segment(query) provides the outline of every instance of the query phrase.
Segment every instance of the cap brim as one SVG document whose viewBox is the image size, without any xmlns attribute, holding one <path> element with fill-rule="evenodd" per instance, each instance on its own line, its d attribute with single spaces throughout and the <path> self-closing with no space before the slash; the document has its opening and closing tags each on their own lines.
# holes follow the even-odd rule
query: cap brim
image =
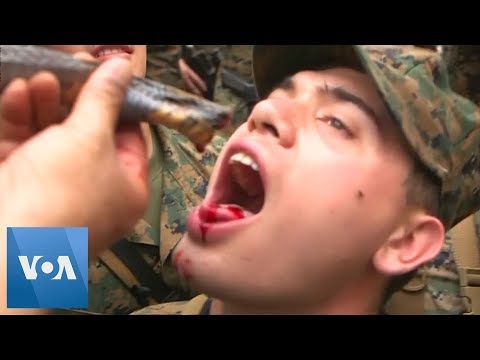
<svg viewBox="0 0 480 360">
<path fill-rule="evenodd" d="M 258 93 L 261 98 L 267 96 L 269 92 L 285 78 L 303 70 L 317 70 L 331 66 L 348 67 L 363 71 L 364 68 L 357 52 L 356 46 L 352 45 L 255 45 L 253 49 L 253 73 Z"/>
</svg>

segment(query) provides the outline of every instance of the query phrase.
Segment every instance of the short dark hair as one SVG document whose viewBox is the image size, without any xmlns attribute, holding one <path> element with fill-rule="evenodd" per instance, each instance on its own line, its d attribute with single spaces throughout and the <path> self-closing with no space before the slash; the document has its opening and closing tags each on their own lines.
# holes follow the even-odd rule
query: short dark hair
<svg viewBox="0 0 480 360">
<path fill-rule="evenodd" d="M 406 197 L 407 205 L 422 208 L 429 214 L 433 216 L 439 217 L 440 201 L 440 193 L 441 189 L 439 180 L 416 156 L 412 156 L 414 160 L 412 169 L 404 184 L 406 188 Z M 382 302 L 382 306 L 386 303 L 393 293 L 399 291 L 415 276 L 417 269 L 408 273 L 392 277 L 389 281 L 384 291 Z"/>
<path fill-rule="evenodd" d="M 441 188 L 439 179 L 415 157 L 413 167 L 405 182 L 406 190 L 406 195 L 407 205 L 422 208 L 429 214 L 439 218 Z"/>
</svg>

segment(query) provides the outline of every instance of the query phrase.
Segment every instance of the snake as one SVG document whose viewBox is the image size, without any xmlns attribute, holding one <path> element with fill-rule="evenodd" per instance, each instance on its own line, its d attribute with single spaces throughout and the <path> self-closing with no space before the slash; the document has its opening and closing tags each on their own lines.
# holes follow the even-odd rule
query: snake
<svg viewBox="0 0 480 360">
<path fill-rule="evenodd" d="M 196 147 L 198 151 L 203 151 L 213 138 L 216 131 L 224 128 L 232 120 L 232 110 L 228 107 L 187 92 L 178 88 L 150 79 L 134 76 L 128 87 L 124 100 L 121 106 L 118 122 L 120 124 L 144 122 L 165 126 L 176 131 L 190 140 Z M 62 104 L 71 109 L 80 90 L 91 74 L 100 64 L 95 62 L 77 59 L 66 53 L 36 45 L 0 45 L 0 94 L 12 80 L 19 78 L 29 78 L 41 71 L 47 71 L 53 73 L 58 79 L 60 84 Z"/>
</svg>

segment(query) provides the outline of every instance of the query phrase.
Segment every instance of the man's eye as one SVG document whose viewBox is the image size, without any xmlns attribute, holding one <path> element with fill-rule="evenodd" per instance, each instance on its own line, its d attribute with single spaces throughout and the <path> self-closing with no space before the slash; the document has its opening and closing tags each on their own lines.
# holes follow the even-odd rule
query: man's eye
<svg viewBox="0 0 480 360">
<path fill-rule="evenodd" d="M 344 125 L 344 124 L 341 120 L 336 117 L 332 116 L 325 116 L 318 118 L 318 119 L 324 122 L 328 125 L 338 130 L 343 131 L 349 136 L 352 136 L 352 134 L 348 127 Z"/>
<path fill-rule="evenodd" d="M 346 127 L 344 126 L 342 121 L 337 118 L 333 117 L 332 116 L 329 120 L 329 125 L 340 130 L 346 130 Z"/>
</svg>

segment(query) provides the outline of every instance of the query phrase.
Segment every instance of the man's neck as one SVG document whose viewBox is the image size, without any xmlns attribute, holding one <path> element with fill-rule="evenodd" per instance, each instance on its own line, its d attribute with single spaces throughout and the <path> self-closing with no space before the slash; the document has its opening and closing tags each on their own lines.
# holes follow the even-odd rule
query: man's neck
<svg viewBox="0 0 480 360">
<path fill-rule="evenodd" d="M 210 315 L 376 315 L 380 313 L 376 307 L 364 306 L 360 306 L 357 304 L 351 304 L 351 306 L 344 306 L 347 304 L 337 304 L 337 306 L 329 306 L 307 307 L 300 306 L 298 307 L 287 307 L 283 308 L 275 307 L 260 307 L 240 305 L 232 303 L 225 303 L 215 298 L 210 309 Z"/>
<path fill-rule="evenodd" d="M 210 308 L 210 315 L 259 315 L 266 314 L 279 315 L 283 314 L 290 315 L 378 315 L 381 296 L 380 286 L 378 281 L 368 281 L 361 284 L 357 284 L 339 292 L 334 296 L 326 300 L 320 301 L 316 303 L 304 304 L 299 303 L 295 305 L 285 306 L 277 306 L 273 303 L 272 306 L 258 306 L 255 304 L 248 304 L 214 299 Z M 372 294 L 378 294 L 378 296 L 372 296 Z"/>
</svg>

